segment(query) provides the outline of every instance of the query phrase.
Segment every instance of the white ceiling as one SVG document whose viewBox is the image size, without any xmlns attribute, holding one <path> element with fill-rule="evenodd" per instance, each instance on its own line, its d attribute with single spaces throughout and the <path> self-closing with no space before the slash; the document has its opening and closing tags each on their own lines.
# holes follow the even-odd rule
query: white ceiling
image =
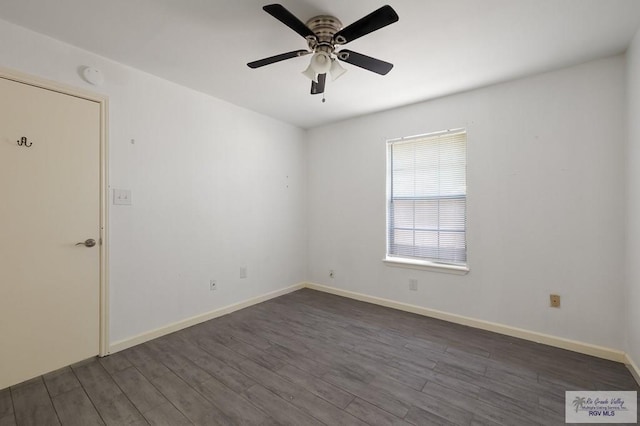
<svg viewBox="0 0 640 426">
<path fill-rule="evenodd" d="M 325 104 L 319 96 L 309 95 L 310 83 L 301 73 L 307 66 L 310 57 L 297 58 L 253 70 L 246 66 L 247 62 L 306 47 L 304 39 L 262 10 L 268 0 L 0 0 L 0 18 L 197 90 L 304 128 L 446 95 L 490 84 L 623 52 L 640 25 L 640 0 L 387 0 L 400 16 L 400 21 L 348 44 L 349 49 L 393 63 L 395 67 L 386 77 L 343 63 L 348 72 L 335 82 L 327 81 Z M 303 22 L 319 14 L 334 15 L 347 25 L 385 4 L 376 0 L 278 0 Z"/>
</svg>

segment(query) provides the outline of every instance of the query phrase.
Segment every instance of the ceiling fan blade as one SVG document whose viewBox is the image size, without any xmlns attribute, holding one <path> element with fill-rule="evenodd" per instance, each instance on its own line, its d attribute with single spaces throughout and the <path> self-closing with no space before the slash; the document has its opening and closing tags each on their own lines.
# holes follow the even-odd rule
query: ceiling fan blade
<svg viewBox="0 0 640 426">
<path fill-rule="evenodd" d="M 372 32 L 398 21 L 399 17 L 393 8 L 389 5 L 385 5 L 366 16 L 342 29 L 335 34 L 334 37 L 335 42 L 339 44 L 345 44 Z"/>
<path fill-rule="evenodd" d="M 371 57 L 346 49 L 338 52 L 337 56 L 340 60 L 376 73 L 381 75 L 385 75 L 393 68 L 393 64 Z"/>
<path fill-rule="evenodd" d="M 251 68 L 255 69 L 260 67 L 278 62 L 296 57 L 302 56 L 313 53 L 305 50 L 297 50 L 285 53 L 284 53 L 266 58 L 248 63 L 247 65 Z"/>
<path fill-rule="evenodd" d="M 324 92 L 326 80 L 326 74 L 319 74 L 318 77 L 318 84 L 314 81 L 312 81 L 311 88 L 311 93 L 312 95 L 316 94 L 320 94 Z"/>
<path fill-rule="evenodd" d="M 316 39 L 316 35 L 301 21 L 299 19 L 280 4 L 271 4 L 263 7 L 262 9 L 280 21 L 300 35 L 305 38 L 310 37 Z"/>
</svg>

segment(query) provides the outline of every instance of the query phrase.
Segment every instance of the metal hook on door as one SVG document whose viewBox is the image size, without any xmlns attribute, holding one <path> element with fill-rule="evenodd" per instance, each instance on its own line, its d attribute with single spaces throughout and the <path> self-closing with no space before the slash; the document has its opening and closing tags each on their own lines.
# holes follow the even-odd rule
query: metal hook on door
<svg viewBox="0 0 640 426">
<path fill-rule="evenodd" d="M 32 142 L 28 142 L 27 138 L 25 137 L 21 137 L 21 139 L 17 141 L 17 143 L 20 147 L 21 146 L 31 147 L 33 144 Z"/>
</svg>

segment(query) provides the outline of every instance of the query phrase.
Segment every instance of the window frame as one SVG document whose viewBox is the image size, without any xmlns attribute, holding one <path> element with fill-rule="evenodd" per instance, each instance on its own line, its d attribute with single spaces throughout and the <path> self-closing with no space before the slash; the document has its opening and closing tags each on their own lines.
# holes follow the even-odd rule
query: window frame
<svg viewBox="0 0 640 426">
<path fill-rule="evenodd" d="M 464 200 L 465 198 L 465 226 L 464 230 L 465 240 L 465 256 L 466 258 L 464 263 L 452 263 L 442 262 L 435 259 L 428 259 L 411 257 L 394 254 L 390 255 L 391 241 L 391 232 L 390 225 L 392 186 L 392 176 L 393 170 L 392 159 L 392 147 L 395 143 L 424 138 L 443 136 L 450 134 L 461 133 L 465 133 L 465 170 L 468 166 L 466 153 L 467 137 L 468 134 L 466 128 L 457 128 L 387 140 L 385 145 L 386 151 L 386 173 L 385 238 L 386 242 L 384 263 L 388 266 L 440 272 L 460 275 L 464 275 L 469 272 L 468 243 L 467 238 L 468 228 L 466 220 L 466 213 L 468 210 L 468 191 L 465 187 Z M 452 198 L 449 196 L 444 196 L 435 198 Z M 467 180 L 465 175 L 465 185 L 467 185 Z"/>
</svg>

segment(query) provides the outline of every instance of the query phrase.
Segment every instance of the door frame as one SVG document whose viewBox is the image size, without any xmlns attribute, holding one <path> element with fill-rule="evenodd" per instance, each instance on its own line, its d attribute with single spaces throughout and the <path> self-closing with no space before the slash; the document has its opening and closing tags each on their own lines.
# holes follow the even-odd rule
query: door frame
<svg viewBox="0 0 640 426">
<path fill-rule="evenodd" d="M 21 83 L 98 103 L 100 107 L 100 162 L 99 166 L 100 180 L 100 212 L 99 225 L 100 229 L 99 262 L 99 299 L 99 356 L 109 355 L 109 294 L 108 255 L 109 251 L 108 226 L 109 221 L 108 172 L 108 100 L 106 96 L 31 75 L 18 71 L 0 67 L 0 78 Z"/>
</svg>

